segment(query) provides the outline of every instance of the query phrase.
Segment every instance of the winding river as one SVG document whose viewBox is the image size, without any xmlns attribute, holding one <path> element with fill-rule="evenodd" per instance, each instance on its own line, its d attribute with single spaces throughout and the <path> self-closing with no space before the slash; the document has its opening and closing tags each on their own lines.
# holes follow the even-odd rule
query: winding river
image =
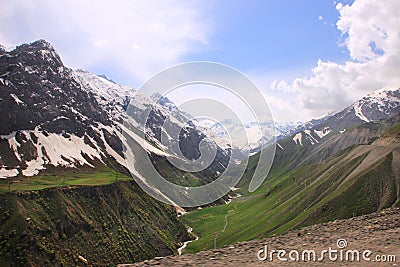
<svg viewBox="0 0 400 267">
<path fill-rule="evenodd" d="M 197 236 L 196 237 L 194 240 L 185 241 L 182 246 L 177 249 L 178 251 L 178 255 L 182 255 L 182 253 L 183 251 L 190 242 L 196 241 L 200 238 Z M 190 226 L 188 229 L 188 232 L 189 234 L 192 233 L 192 229 L 193 230 Z"/>
</svg>

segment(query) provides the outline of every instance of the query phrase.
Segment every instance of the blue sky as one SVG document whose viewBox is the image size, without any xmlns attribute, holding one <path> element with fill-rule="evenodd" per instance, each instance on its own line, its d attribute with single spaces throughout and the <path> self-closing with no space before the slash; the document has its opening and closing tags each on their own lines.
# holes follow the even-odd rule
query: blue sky
<svg viewBox="0 0 400 267">
<path fill-rule="evenodd" d="M 335 24 L 340 13 L 336 10 L 336 2 L 331 1 L 311 0 L 286 1 L 254 0 L 250 1 L 240 0 L 233 1 L 225 0 L 218 1 L 202 1 L 206 6 L 202 8 L 201 21 L 209 27 L 209 35 L 206 42 L 194 42 L 188 52 L 182 55 L 176 63 L 181 63 L 191 61 L 211 61 L 226 64 L 244 72 L 254 71 L 261 72 L 267 72 L 282 78 L 288 78 L 309 73 L 310 69 L 315 65 L 318 59 L 343 62 L 349 58 L 348 52 L 345 48 L 338 45 L 341 40 L 341 32 L 337 29 Z M 137 86 L 143 81 L 143 77 L 138 79 L 110 64 L 98 64 L 89 70 L 99 73 L 104 73 L 121 83 Z M 340 1 L 344 3 L 351 3 L 354 1 Z"/>
<path fill-rule="evenodd" d="M 219 62 L 232 66 L 241 70 L 255 69 L 272 72 L 288 72 L 302 70 L 309 71 L 318 59 L 342 61 L 348 57 L 346 50 L 337 45 L 340 39 L 340 32 L 334 27 L 339 14 L 332 1 L 311 0 L 293 1 L 218 1 L 213 10 L 212 22 L 216 27 L 207 46 L 204 46 L 202 50 L 185 56 L 185 60 L 207 60 Z"/>
<path fill-rule="evenodd" d="M 124 0 L 116 1 L 100 0 L 95 2 L 72 0 L 62 2 L 41 0 L 34 1 L 17 0 L 4 2 L 0 11 L 0 43 L 9 47 L 43 38 L 52 43 L 59 52 L 68 67 L 86 69 L 97 74 L 104 74 L 119 83 L 137 87 L 154 74 L 172 65 L 190 61 L 212 61 L 229 65 L 248 75 L 260 87 L 269 103 L 276 119 L 280 121 L 308 120 L 344 108 L 363 95 L 385 86 L 400 87 L 400 78 L 397 71 L 400 67 L 400 19 L 398 15 L 400 0 L 372 0 L 336 1 L 314 0 L 279 1 L 263 0 L 224 0 L 208 1 L 194 0 L 136 1 Z"/>
</svg>

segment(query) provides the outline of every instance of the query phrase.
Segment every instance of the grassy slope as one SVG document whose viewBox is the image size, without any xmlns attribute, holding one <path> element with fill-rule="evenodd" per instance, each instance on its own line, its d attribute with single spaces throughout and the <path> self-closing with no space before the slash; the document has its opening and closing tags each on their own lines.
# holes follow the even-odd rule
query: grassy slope
<svg viewBox="0 0 400 267">
<path fill-rule="evenodd" d="M 399 154 L 397 150 L 384 155 L 375 163 L 349 179 L 349 175 L 362 163 L 375 148 L 371 147 L 364 153 L 354 156 L 354 151 L 361 151 L 366 148 L 354 146 L 345 150 L 338 156 L 323 164 L 315 165 L 304 165 L 288 172 L 283 169 L 273 170 L 262 187 L 252 194 L 253 198 L 240 202 L 233 202 L 227 205 L 208 208 L 194 211 L 182 217 L 186 224 L 191 226 L 200 239 L 188 245 L 186 252 L 190 253 L 206 249 L 214 248 L 215 243 L 219 247 L 241 241 L 264 237 L 274 234 L 281 234 L 293 227 L 298 227 L 340 218 L 346 218 L 371 212 L 375 210 L 399 204 L 396 186 L 396 180 L 392 165 L 394 156 Z M 222 233 L 227 220 L 228 224 Z M 392 127 L 389 131 L 395 131 Z"/>
<path fill-rule="evenodd" d="M 74 266 L 82 264 L 78 257 L 83 255 L 93 266 L 104 265 L 114 266 L 119 263 L 126 263 L 140 261 L 158 256 L 170 255 L 176 252 L 177 243 L 188 239 L 185 226 L 177 219 L 175 210 L 171 207 L 153 199 L 145 193 L 132 181 L 120 181 L 112 184 L 93 186 L 56 187 L 33 191 L 0 191 L 0 219 L 0 266 L 36 266 L 61 265 Z"/>
<path fill-rule="evenodd" d="M 92 264 L 114 266 L 118 263 L 126 263 L 140 261 L 158 256 L 175 254 L 178 243 L 189 239 L 185 226 L 177 218 L 175 210 L 170 206 L 156 201 L 140 189 L 130 177 L 99 164 L 96 168 L 83 167 L 79 169 L 68 169 L 50 168 L 33 177 L 18 176 L 8 180 L 0 178 L 0 213 L 2 217 L 0 221 L 0 266 L 19 265 L 37 265 L 60 264 L 74 265 L 82 263 L 77 256 L 82 255 Z M 157 165 L 165 175 L 176 182 L 193 186 L 198 185 L 201 178 L 175 169 L 160 159 Z"/>
<path fill-rule="evenodd" d="M 118 180 L 131 180 L 132 178 L 104 166 L 93 169 L 88 167 L 83 169 L 77 170 L 70 169 L 66 170 L 51 170 L 33 177 L 17 177 L 12 179 L 11 185 L 10 186 L 7 179 L 0 179 L 0 190 L 39 190 L 52 187 L 71 185 L 103 185 L 112 183 Z"/>
<path fill-rule="evenodd" d="M 0 222 L 0 266 L 29 265 L 72 265 L 83 264 L 78 258 L 79 254 L 90 261 L 88 262 L 95 265 L 109 265 L 114 266 L 118 263 L 126 263 L 140 261 L 162 255 L 170 255 L 176 253 L 176 247 L 178 243 L 189 238 L 183 224 L 177 219 L 175 210 L 171 207 L 155 200 L 141 190 L 132 178 L 102 165 L 95 168 L 63 169 L 52 168 L 32 177 L 14 177 L 10 185 L 7 180 L 0 180 L 0 214 L 2 214 Z"/>
</svg>

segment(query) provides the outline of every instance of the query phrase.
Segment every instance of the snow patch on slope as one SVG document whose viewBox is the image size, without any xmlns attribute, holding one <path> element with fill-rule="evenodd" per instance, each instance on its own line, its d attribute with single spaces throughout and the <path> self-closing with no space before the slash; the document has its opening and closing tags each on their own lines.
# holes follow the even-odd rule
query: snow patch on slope
<svg viewBox="0 0 400 267">
<path fill-rule="evenodd" d="M 45 165 L 49 165 L 67 167 L 74 167 L 86 165 L 94 167 L 85 157 L 89 158 L 91 160 L 98 160 L 103 163 L 102 158 L 104 154 L 98 146 L 96 149 L 85 143 L 84 138 L 73 135 L 69 135 L 69 137 L 64 137 L 63 135 L 53 133 L 45 134 L 37 128 L 33 130 L 28 130 L 20 131 L 25 137 L 26 140 L 31 141 L 36 151 L 36 158 L 26 162 L 27 167 L 21 172 L 25 176 L 30 176 L 37 175 L 39 171 L 45 169 Z M 16 131 L 8 135 L 4 135 L 0 136 L 3 139 L 7 139 L 10 148 L 14 153 L 17 158 L 20 162 L 23 155 L 19 153 L 18 148 L 22 145 L 15 139 Z M 16 169 L 12 170 L 2 171 L 3 176 L 10 177 L 14 175 L 19 170 Z M 32 132 L 37 138 L 37 142 L 33 142 L 31 138 Z"/>
<path fill-rule="evenodd" d="M 2 167 L 1 169 L 0 167 L 0 178 L 3 179 L 9 177 L 14 177 L 18 175 L 19 173 L 20 172 L 16 169 L 7 169 Z"/>
<path fill-rule="evenodd" d="M 62 135 L 53 133 L 46 136 L 41 132 L 34 133 L 38 138 L 38 148 L 44 147 L 50 163 L 54 166 L 76 167 L 76 164 L 83 165 L 88 165 L 91 167 L 95 167 L 87 161 L 83 156 L 85 153 L 92 161 L 96 158 L 102 161 L 100 153 L 89 145 L 85 143 L 83 137 L 81 138 L 71 134 L 69 138 L 62 137 Z"/>
<path fill-rule="evenodd" d="M 319 138 L 322 138 L 327 135 L 331 132 L 331 128 L 330 130 L 329 127 L 325 127 L 324 129 L 320 131 L 321 130 L 314 130 L 314 133 L 318 135 Z"/>
<path fill-rule="evenodd" d="M 144 149 L 148 152 L 150 152 L 160 156 L 166 156 L 164 157 L 171 156 L 171 155 L 157 148 L 149 143 L 141 137 L 123 125 L 118 125 L 122 128 L 123 132 L 127 133 L 128 135 L 140 145 L 141 145 L 143 149 Z"/>
<path fill-rule="evenodd" d="M 127 164 L 125 158 L 124 158 L 119 154 L 107 143 L 103 132 L 102 129 L 106 130 L 107 132 L 116 134 L 119 139 L 122 140 L 122 135 L 119 130 L 114 127 L 108 126 L 101 124 L 99 124 L 98 128 L 94 127 L 92 127 L 95 131 L 99 133 L 103 142 L 105 146 L 106 152 L 110 155 L 121 165 L 127 168 Z M 89 136 L 90 141 L 94 144 L 96 144 L 96 142 L 90 137 Z M 100 150 L 100 148 L 97 149 Z"/>
<path fill-rule="evenodd" d="M 302 133 L 300 132 L 298 133 L 293 137 L 293 141 L 297 144 L 300 144 L 302 147 Z"/>
<path fill-rule="evenodd" d="M 317 144 L 315 143 L 319 143 L 319 142 L 316 138 L 312 136 L 311 131 L 312 130 L 304 130 L 304 131 L 309 139 L 312 145 Z"/>
<path fill-rule="evenodd" d="M 277 142 L 277 144 L 276 142 L 277 146 L 283 150 L 285 149 Z"/>
<path fill-rule="evenodd" d="M 353 104 L 353 108 L 356 116 L 362 120 L 366 122 L 370 122 L 372 120 L 376 120 L 375 116 L 371 115 L 371 109 L 385 114 L 390 114 L 391 111 L 398 109 L 400 104 L 399 89 L 397 88 L 392 88 L 386 87 L 375 91 L 367 95 L 358 101 Z"/>
<path fill-rule="evenodd" d="M 11 93 L 10 95 L 18 105 L 23 104 L 25 103 L 16 96 L 16 95 Z"/>
<path fill-rule="evenodd" d="M 354 103 L 354 107 L 355 115 L 362 120 L 366 122 L 370 122 L 370 121 L 362 112 L 362 105 L 359 100 L 359 102 Z"/>
</svg>

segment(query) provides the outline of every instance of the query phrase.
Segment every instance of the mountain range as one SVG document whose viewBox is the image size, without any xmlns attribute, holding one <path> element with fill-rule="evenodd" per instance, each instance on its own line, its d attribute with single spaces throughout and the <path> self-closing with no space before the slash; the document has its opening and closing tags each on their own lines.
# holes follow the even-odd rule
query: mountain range
<svg viewBox="0 0 400 267">
<path fill-rule="evenodd" d="M 105 76 L 66 67 L 54 47 L 43 39 L 35 42 L 18 46 L 12 51 L 0 50 L 0 197 L 2 218 L 0 222 L 0 265 L 44 265 L 52 263 L 79 265 L 87 258 L 91 264 L 112 264 L 137 261 L 176 253 L 182 242 L 192 238 L 187 232 L 188 224 L 200 238 L 187 246 L 189 252 L 282 233 L 292 228 L 369 213 L 384 208 L 400 205 L 400 127 L 400 90 L 396 88 L 382 88 L 367 95 L 343 110 L 305 123 L 276 123 L 276 152 L 271 171 L 259 189 L 250 194 L 247 189 L 262 149 L 267 141 L 262 139 L 256 123 L 249 123 L 244 126 L 250 138 L 246 149 L 252 153 L 243 179 L 237 184 L 237 188 L 209 207 L 194 210 L 178 218 L 185 210 L 171 203 L 176 208 L 157 202 L 149 196 L 132 180 L 124 158 L 123 135 L 128 108 L 140 117 L 149 107 L 153 109 L 146 124 L 145 139 L 132 133 L 148 154 L 158 172 L 171 182 L 186 186 L 200 186 L 214 180 L 226 167 L 233 149 L 224 140 L 226 134 L 220 124 L 193 120 L 185 122 L 190 115 L 181 111 L 168 99 L 159 95 L 147 96 L 132 87 L 119 85 Z M 199 145 L 202 141 L 216 148 L 216 156 L 209 168 L 197 173 L 185 172 L 171 165 L 166 158 L 171 152 L 162 145 L 163 125 L 165 121 L 171 122 L 174 127 L 182 129 L 176 142 L 187 159 L 196 159 L 200 156 Z M 229 130 L 235 131 L 237 125 L 231 125 Z M 140 176 L 140 167 L 133 174 Z M 247 196 L 235 199 L 241 194 Z"/>
<path fill-rule="evenodd" d="M 127 173 L 123 152 L 121 128 L 127 119 L 126 110 L 130 102 L 137 113 L 143 113 L 152 103 L 151 99 L 134 88 L 120 85 L 103 77 L 81 70 L 72 70 L 63 65 L 59 55 L 49 43 L 43 40 L 19 46 L 13 51 L 0 51 L 0 66 L 1 70 L 0 85 L 2 89 L 0 93 L 2 104 L 0 108 L 2 121 L 8 121 L 0 126 L 0 145 L 2 152 L 0 156 L 0 177 L 31 176 L 50 168 L 79 168 L 87 166 L 92 167 L 105 165 Z M 212 143 L 210 139 L 193 125 L 183 125 L 182 114 L 173 103 L 163 98 L 158 102 L 146 125 L 146 140 L 147 144 L 144 148 L 153 158 L 166 156 L 161 141 L 162 126 L 165 120 L 171 121 L 184 129 L 178 141 L 185 156 L 190 159 L 199 158 L 198 144 L 203 140 Z M 205 171 L 204 175 L 211 176 L 223 171 L 223 167 L 229 159 L 229 150 L 217 148 L 217 161 Z"/>
<path fill-rule="evenodd" d="M 157 202 L 138 187 L 131 178 L 124 159 L 121 129 L 126 115 L 125 111 L 130 101 L 139 113 L 151 104 L 151 99 L 133 88 L 119 85 L 103 77 L 81 70 L 73 70 L 63 64 L 59 55 L 51 44 L 42 39 L 29 44 L 23 44 L 10 51 L 0 49 L 0 175 L 1 220 L 0 225 L 0 265 L 76 265 L 82 263 L 82 258 L 89 258 L 91 264 L 113 264 L 126 261 L 138 261 L 162 255 L 176 254 L 181 243 L 189 238 L 186 227 L 177 219 L 177 213 L 184 213 L 182 209 Z M 223 165 L 229 158 L 229 151 L 217 149 L 217 158 L 210 168 L 196 175 L 188 174 L 175 168 L 165 158 L 166 153 L 160 143 L 161 129 L 164 120 L 169 118 L 181 127 L 180 112 L 170 101 L 159 101 L 149 119 L 143 148 L 161 172 L 174 182 L 189 185 L 203 184 L 213 179 L 218 171 L 223 171 Z M 211 143 L 209 139 L 193 125 L 182 125 L 184 135 L 178 140 L 186 149 L 183 153 L 190 158 L 198 156 L 198 144 L 204 139 Z"/>
<path fill-rule="evenodd" d="M 342 111 L 337 113 L 331 112 L 327 115 L 305 122 L 298 121 L 296 122 L 274 122 L 275 134 L 277 140 L 281 140 L 294 134 L 298 134 L 294 137 L 297 143 L 303 141 L 314 144 L 334 129 L 343 132 L 348 128 L 363 122 L 377 121 L 391 117 L 399 112 L 398 108 L 400 99 L 400 93 L 398 88 L 382 88 L 371 93 L 357 101 Z M 243 125 L 249 140 L 248 144 L 248 148 L 252 153 L 260 151 L 268 142 L 268 138 L 263 138 L 259 127 L 259 122 L 248 122 Z M 201 121 L 202 125 L 210 130 L 212 136 L 223 137 L 228 137 L 224 127 L 230 132 L 239 131 L 242 126 L 236 125 L 230 121 L 216 122 Z M 219 141 L 220 147 L 226 147 L 226 143 Z"/>
<path fill-rule="evenodd" d="M 243 198 L 232 197 L 232 201 L 225 205 L 193 211 L 182 217 L 186 224 L 190 225 L 199 237 L 198 241 L 190 243 L 186 249 L 190 253 L 213 248 L 228 246 L 238 242 L 282 234 L 291 229 L 367 214 L 387 208 L 400 207 L 400 89 L 384 88 L 371 93 L 341 111 L 299 126 L 277 140 L 274 161 L 270 172 L 261 187 L 251 194 L 246 192 L 259 158 L 259 154 L 252 155 L 247 171 L 236 187 L 240 188 L 234 193 L 244 194 Z M 210 231 L 206 226 L 210 224 L 217 226 Z"/>
</svg>

